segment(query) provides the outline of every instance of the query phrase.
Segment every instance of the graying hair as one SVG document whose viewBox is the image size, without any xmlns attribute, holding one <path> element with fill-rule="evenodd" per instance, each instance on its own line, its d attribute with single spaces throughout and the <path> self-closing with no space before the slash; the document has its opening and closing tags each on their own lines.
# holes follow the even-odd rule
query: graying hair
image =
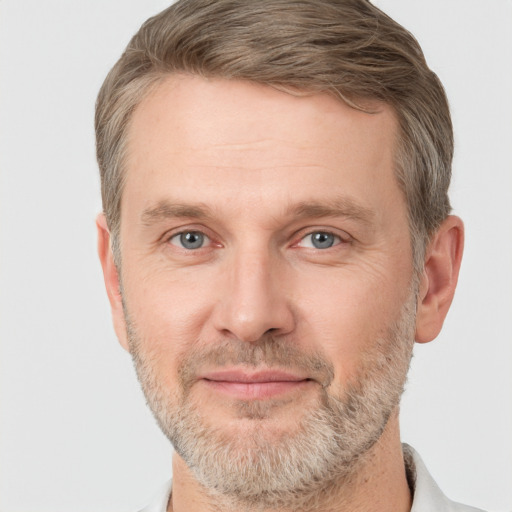
<svg viewBox="0 0 512 512">
<path fill-rule="evenodd" d="M 185 73 L 206 77 L 245 80 L 303 94 L 328 93 L 364 112 L 369 99 L 389 103 L 397 116 L 399 127 L 395 152 L 396 176 L 407 202 L 415 271 L 422 270 L 425 247 L 431 236 L 450 212 L 448 193 L 453 152 L 453 134 L 447 99 L 440 80 L 428 67 L 418 42 L 408 31 L 366 0 L 260 0 L 253 2 L 245 0 L 181 0 L 159 14 L 146 21 L 132 39 L 121 57 L 107 76 L 98 96 L 95 121 L 98 159 L 101 177 L 103 207 L 112 237 L 114 254 L 120 262 L 119 240 L 121 200 L 123 185 L 126 135 L 134 110 L 158 82 L 173 73 Z"/>
</svg>

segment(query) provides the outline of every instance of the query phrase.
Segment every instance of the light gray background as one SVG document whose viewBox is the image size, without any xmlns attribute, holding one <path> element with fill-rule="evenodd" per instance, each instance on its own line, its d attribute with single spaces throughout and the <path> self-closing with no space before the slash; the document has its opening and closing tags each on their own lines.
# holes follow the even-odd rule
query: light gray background
<svg viewBox="0 0 512 512">
<path fill-rule="evenodd" d="M 100 210 L 99 185 L 93 147 L 93 104 L 102 80 L 142 21 L 167 5 L 163 0 L 90 0 L 86 2 L 55 0 L 4 0 L 0 2 L 1 143 L 0 152 L 0 351 L 0 511 L 5 512 L 125 512 L 137 510 L 170 475 L 171 450 L 145 407 L 129 358 L 115 341 L 95 248 L 94 216 Z M 452 196 L 455 211 L 466 220 L 467 244 L 458 293 L 442 335 L 433 343 L 418 347 L 402 409 L 403 439 L 417 447 L 443 490 L 454 499 L 499 512 L 512 510 L 512 257 L 512 0 L 379 0 L 377 4 L 414 33 L 423 46 L 429 63 L 444 81 L 452 106 L 457 141 Z"/>
</svg>

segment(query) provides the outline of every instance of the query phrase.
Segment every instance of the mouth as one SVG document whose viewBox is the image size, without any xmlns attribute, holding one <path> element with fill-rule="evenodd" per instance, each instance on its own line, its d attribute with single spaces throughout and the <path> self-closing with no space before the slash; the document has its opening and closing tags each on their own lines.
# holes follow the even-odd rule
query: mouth
<svg viewBox="0 0 512 512">
<path fill-rule="evenodd" d="M 236 369 L 211 372 L 207 373 L 201 376 L 202 382 L 210 389 L 215 392 L 230 396 L 232 398 L 244 400 L 262 400 L 276 397 L 288 394 L 302 390 L 306 387 L 311 385 L 314 381 L 308 377 L 279 370 L 268 370 L 252 372 Z"/>
</svg>

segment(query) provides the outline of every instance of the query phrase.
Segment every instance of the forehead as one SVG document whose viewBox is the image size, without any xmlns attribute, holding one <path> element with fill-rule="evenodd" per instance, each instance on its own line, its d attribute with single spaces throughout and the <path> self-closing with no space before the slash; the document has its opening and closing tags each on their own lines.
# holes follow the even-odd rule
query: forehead
<svg viewBox="0 0 512 512">
<path fill-rule="evenodd" d="M 168 138 L 168 132 L 175 131 L 174 135 L 187 144 L 186 148 L 194 150 L 207 138 L 209 142 L 222 144 L 228 141 L 242 144 L 258 137 L 262 139 L 274 135 L 291 137 L 296 144 L 302 144 L 305 149 L 317 143 L 317 138 L 325 139 L 325 148 L 333 141 L 342 153 L 345 145 L 352 144 L 356 138 L 360 144 L 373 129 L 373 137 L 380 135 L 393 147 L 396 121 L 391 107 L 381 102 L 367 102 L 369 110 L 375 110 L 373 114 L 359 111 L 326 93 L 310 94 L 300 92 L 296 95 L 278 90 L 268 86 L 245 81 L 218 79 L 207 79 L 191 75 L 175 74 L 165 79 L 137 106 L 128 130 L 128 138 L 163 148 L 162 142 L 171 149 L 173 141 Z M 344 131 L 343 136 L 347 143 L 337 136 L 339 128 Z M 349 130 L 353 137 L 347 138 Z M 368 144 L 377 142 L 368 140 Z"/>
<path fill-rule="evenodd" d="M 376 105 L 376 112 L 371 114 L 358 111 L 327 94 L 293 95 L 262 85 L 247 82 L 176 75 L 165 79 L 136 109 L 129 128 L 126 163 L 126 184 L 122 202 L 122 209 L 136 201 L 144 209 L 168 195 L 188 201 L 217 201 L 219 207 L 238 206 L 243 209 L 245 200 L 271 205 L 309 200 L 331 194 L 337 196 L 356 196 L 362 207 L 371 207 L 372 199 L 380 194 L 382 201 L 391 194 L 402 200 L 394 174 L 394 152 L 397 124 L 391 108 L 383 104 Z"/>
</svg>

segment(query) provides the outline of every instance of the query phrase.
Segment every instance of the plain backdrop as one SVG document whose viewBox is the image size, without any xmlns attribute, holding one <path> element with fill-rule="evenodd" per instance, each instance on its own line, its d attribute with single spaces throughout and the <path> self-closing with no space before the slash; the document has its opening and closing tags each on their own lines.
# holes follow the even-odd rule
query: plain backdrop
<svg viewBox="0 0 512 512">
<path fill-rule="evenodd" d="M 171 449 L 145 406 L 129 358 L 115 340 L 95 247 L 94 215 L 101 209 L 93 136 L 94 101 L 102 80 L 142 21 L 168 5 L 162 0 L 1 0 L 0 5 L 0 252 L 0 512 L 135 512 L 171 474 Z M 417 348 L 402 408 L 402 438 L 417 448 L 442 489 L 450 498 L 497 512 L 512 511 L 512 2 L 508 0 L 379 0 L 377 4 L 413 32 L 423 46 L 428 62 L 444 82 L 452 107 L 456 138 L 456 153 L 451 194 L 455 212 L 464 218 L 467 230 L 466 252 L 457 295 L 443 332 L 435 342 Z"/>
</svg>

